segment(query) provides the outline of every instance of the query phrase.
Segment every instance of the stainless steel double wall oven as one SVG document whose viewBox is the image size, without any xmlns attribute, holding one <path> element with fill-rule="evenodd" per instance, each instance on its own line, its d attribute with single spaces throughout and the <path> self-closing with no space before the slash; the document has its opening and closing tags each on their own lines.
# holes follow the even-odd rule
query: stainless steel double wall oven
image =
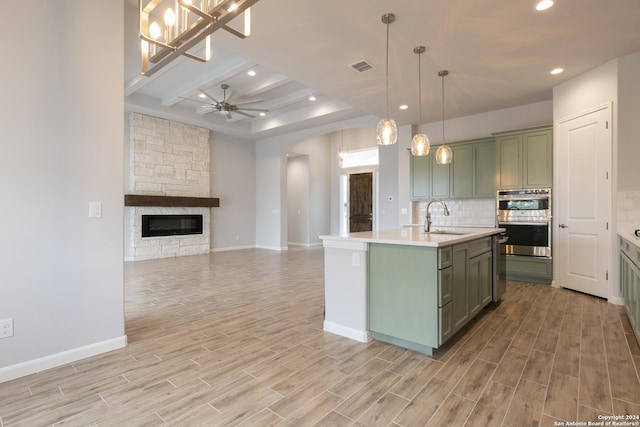
<svg viewBox="0 0 640 427">
<path fill-rule="evenodd" d="M 497 226 L 505 229 L 508 240 L 504 248 L 507 255 L 521 255 L 551 258 L 551 188 L 538 189 L 497 190 Z"/>
</svg>

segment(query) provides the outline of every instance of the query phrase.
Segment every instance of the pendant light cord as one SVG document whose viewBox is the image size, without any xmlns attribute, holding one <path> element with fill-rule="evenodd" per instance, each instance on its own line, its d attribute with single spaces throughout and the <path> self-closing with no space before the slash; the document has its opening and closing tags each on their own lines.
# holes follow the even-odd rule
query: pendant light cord
<svg viewBox="0 0 640 427">
<path fill-rule="evenodd" d="M 388 102 L 389 96 L 389 26 L 390 22 L 387 18 L 386 29 L 386 84 L 386 118 L 390 117 L 389 116 L 389 100 Z"/>
<path fill-rule="evenodd" d="M 419 121 L 422 121 L 422 107 L 421 82 L 421 61 L 420 56 L 421 58 L 421 53 L 418 54 L 419 72 L 419 117 Z"/>
<path fill-rule="evenodd" d="M 445 73 L 442 73 L 442 116 L 443 120 L 442 127 L 442 140 L 443 144 L 446 144 L 445 139 L 445 100 L 444 95 L 445 97 L 444 83 L 444 79 L 446 75 Z"/>
</svg>

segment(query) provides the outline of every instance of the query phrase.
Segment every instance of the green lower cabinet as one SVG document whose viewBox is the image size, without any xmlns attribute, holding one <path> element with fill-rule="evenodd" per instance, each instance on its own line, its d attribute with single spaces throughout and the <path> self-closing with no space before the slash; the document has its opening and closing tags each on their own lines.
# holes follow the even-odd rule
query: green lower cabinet
<svg viewBox="0 0 640 427">
<path fill-rule="evenodd" d="M 470 315 L 473 316 L 479 312 L 483 307 L 491 301 L 492 297 L 492 252 L 487 252 L 469 259 L 469 299 Z"/>
<path fill-rule="evenodd" d="M 370 243 L 369 248 L 369 328 L 375 339 L 428 354 L 441 345 L 463 326 L 491 300 L 492 258 L 490 238 L 483 238 L 467 243 L 441 248 Z"/>
<path fill-rule="evenodd" d="M 469 244 L 459 244 L 453 246 L 453 261 L 452 265 L 453 287 L 453 302 L 452 312 L 454 329 L 457 330 L 463 326 L 469 319 L 469 302 L 468 298 L 469 266 Z"/>
<path fill-rule="evenodd" d="M 552 259 L 538 257 L 511 255 L 506 255 L 506 280 L 523 281 L 537 283 L 550 284 L 553 279 L 553 272 Z"/>
<path fill-rule="evenodd" d="M 392 343 L 427 353 L 438 345 L 439 331 L 437 249 L 414 246 L 369 244 L 369 327 L 376 339 L 389 342 L 394 338 Z"/>
<path fill-rule="evenodd" d="M 640 248 L 621 238 L 620 241 L 620 286 L 624 303 L 624 309 L 638 341 L 640 344 Z"/>
</svg>

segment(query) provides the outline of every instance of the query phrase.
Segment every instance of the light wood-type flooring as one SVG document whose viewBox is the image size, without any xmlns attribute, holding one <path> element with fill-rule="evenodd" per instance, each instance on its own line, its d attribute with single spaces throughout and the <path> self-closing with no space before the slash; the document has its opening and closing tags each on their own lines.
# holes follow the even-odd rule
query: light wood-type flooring
<svg viewBox="0 0 640 427">
<path fill-rule="evenodd" d="M 0 426 L 60 425 L 83 426 L 276 426 L 524 426 L 551 426 L 560 421 L 597 421 L 601 415 L 640 415 L 640 349 L 621 308 L 596 298 L 566 290 L 512 281 L 500 305 L 485 309 L 469 327 L 457 334 L 449 345 L 431 357 L 378 342 L 360 343 L 323 331 L 323 249 L 298 248 L 287 251 L 248 250 L 214 253 L 209 255 L 126 263 L 126 331 L 129 341 L 128 347 L 0 385 Z"/>
</svg>

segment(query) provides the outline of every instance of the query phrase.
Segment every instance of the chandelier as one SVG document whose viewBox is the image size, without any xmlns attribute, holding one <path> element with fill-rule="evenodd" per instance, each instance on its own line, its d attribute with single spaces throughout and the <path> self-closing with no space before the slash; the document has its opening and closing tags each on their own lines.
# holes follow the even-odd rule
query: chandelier
<svg viewBox="0 0 640 427">
<path fill-rule="evenodd" d="M 139 33 L 141 40 L 141 73 L 146 76 L 150 76 L 179 57 L 183 56 L 203 62 L 209 61 L 211 55 L 210 38 L 211 34 L 217 30 L 222 29 L 240 38 L 246 38 L 250 33 L 250 7 L 259 1 L 255 0 L 139 0 Z M 229 26 L 230 22 L 240 14 L 244 14 L 244 28 L 240 31 Z M 189 51 L 204 41 L 205 52 L 204 56 L 199 56 Z"/>
</svg>

